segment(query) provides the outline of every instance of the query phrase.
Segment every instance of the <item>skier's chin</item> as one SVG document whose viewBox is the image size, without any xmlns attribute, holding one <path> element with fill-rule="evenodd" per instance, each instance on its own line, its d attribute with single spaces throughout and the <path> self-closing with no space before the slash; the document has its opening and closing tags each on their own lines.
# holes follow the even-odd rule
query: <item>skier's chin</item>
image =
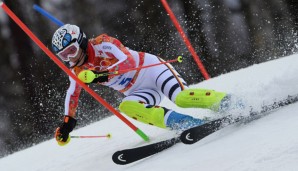
<svg viewBox="0 0 298 171">
<path fill-rule="evenodd" d="M 70 68 L 74 68 L 76 66 L 80 67 L 81 66 L 85 63 L 86 54 L 82 53 L 81 52 L 79 59 L 75 62 L 71 62 L 70 60 L 69 64 Z"/>
</svg>

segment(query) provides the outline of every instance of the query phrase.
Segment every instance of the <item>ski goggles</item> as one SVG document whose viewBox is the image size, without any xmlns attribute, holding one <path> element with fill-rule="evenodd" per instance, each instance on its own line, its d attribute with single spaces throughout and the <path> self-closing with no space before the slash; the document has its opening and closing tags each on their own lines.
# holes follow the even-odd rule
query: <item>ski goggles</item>
<svg viewBox="0 0 298 171">
<path fill-rule="evenodd" d="M 73 58 L 77 56 L 79 51 L 80 46 L 79 45 L 77 41 L 75 41 L 58 53 L 57 52 L 57 56 L 61 58 L 62 60 L 66 62 L 70 61 L 70 58 Z"/>
</svg>

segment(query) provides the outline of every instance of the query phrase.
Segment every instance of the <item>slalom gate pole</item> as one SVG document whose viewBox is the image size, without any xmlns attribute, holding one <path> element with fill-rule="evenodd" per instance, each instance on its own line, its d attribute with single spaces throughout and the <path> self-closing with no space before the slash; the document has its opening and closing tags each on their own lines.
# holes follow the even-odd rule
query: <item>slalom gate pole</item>
<svg viewBox="0 0 298 171">
<path fill-rule="evenodd" d="M 34 9 L 43 15 L 48 18 L 52 21 L 57 25 L 59 26 L 63 26 L 65 24 L 59 20 L 58 19 L 54 17 L 49 13 L 39 6 L 35 4 L 33 6 L 33 10 Z"/>
<path fill-rule="evenodd" d="M 165 9 L 169 15 L 174 25 L 180 34 L 183 40 L 193 57 L 201 72 L 203 76 L 206 80 L 210 78 L 210 77 L 203 64 L 200 59 L 200 58 L 195 51 L 189 40 L 183 30 L 177 19 L 169 6 L 166 0 L 161 0 L 162 3 Z"/>
<path fill-rule="evenodd" d="M 149 138 L 145 133 L 135 126 L 115 109 L 108 103 L 103 99 L 94 91 L 85 84 L 75 75 L 58 59 L 30 30 L 4 3 L 0 1 L 0 5 L 1 7 L 6 13 L 23 31 L 41 48 L 58 66 L 66 73 L 72 78 L 83 88 L 91 95 L 100 103 L 105 106 L 108 110 L 114 114 L 125 123 L 139 135 L 143 140 L 148 141 L 149 141 Z"/>
</svg>

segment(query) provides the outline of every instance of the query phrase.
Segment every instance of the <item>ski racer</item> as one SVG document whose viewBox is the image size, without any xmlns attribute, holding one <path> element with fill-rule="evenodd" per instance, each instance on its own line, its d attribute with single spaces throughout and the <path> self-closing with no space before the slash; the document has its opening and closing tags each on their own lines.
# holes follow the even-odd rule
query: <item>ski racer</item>
<svg viewBox="0 0 298 171">
<path fill-rule="evenodd" d="M 99 77 L 93 80 L 92 83 L 99 84 L 110 87 L 122 93 L 126 96 L 121 103 L 119 107 L 119 111 L 130 117 L 141 122 L 163 128 L 177 129 L 182 130 L 198 125 L 203 124 L 204 120 L 179 113 L 161 106 L 158 106 L 165 96 L 178 106 L 184 108 L 207 108 L 216 111 L 221 110 L 225 103 L 230 96 L 223 92 L 218 92 L 213 90 L 199 89 L 189 89 L 185 81 L 170 64 L 164 64 L 153 67 L 137 70 L 133 70 L 120 75 L 111 75 Z M 67 62 L 69 67 L 76 76 L 83 70 L 91 70 L 95 73 L 104 73 L 154 64 L 162 62 L 162 59 L 154 55 L 148 53 L 135 51 L 126 47 L 118 40 L 105 34 L 102 34 L 95 38 L 89 40 L 85 34 L 78 26 L 67 24 L 57 29 L 52 38 L 52 46 L 53 50 L 62 61 Z M 59 145 L 65 145 L 70 141 L 69 134 L 76 125 L 75 115 L 81 90 L 81 88 L 70 76 L 70 87 L 68 88 L 65 100 L 65 115 L 62 123 L 56 130 L 55 137 Z"/>
</svg>

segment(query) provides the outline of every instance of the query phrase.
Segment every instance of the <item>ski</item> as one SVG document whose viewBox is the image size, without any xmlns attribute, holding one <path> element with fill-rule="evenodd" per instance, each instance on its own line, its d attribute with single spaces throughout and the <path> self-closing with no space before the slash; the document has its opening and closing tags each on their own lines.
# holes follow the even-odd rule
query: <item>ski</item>
<svg viewBox="0 0 298 171">
<path fill-rule="evenodd" d="M 262 108 L 259 112 L 255 111 L 251 111 L 249 115 L 247 116 L 241 116 L 234 117 L 231 115 L 226 116 L 212 121 L 205 124 L 194 127 L 186 130 L 182 132 L 180 136 L 181 142 L 185 144 L 193 144 L 199 141 L 209 135 L 225 127 L 234 123 L 241 122 L 246 122 L 257 119 L 278 109 L 282 107 L 287 105 L 292 104 L 298 101 L 298 95 L 294 95 L 296 96 L 289 96 L 285 99 L 280 101 L 275 102 L 269 105 L 264 105 Z"/>
<path fill-rule="evenodd" d="M 202 125 L 191 128 L 186 130 L 182 132 L 180 136 L 172 138 L 166 140 L 143 146 L 135 148 L 118 151 L 113 154 L 112 158 L 115 164 L 124 165 L 129 164 L 142 159 L 146 158 L 155 154 L 163 151 L 171 147 L 180 142 L 187 144 L 193 144 L 197 142 L 215 132 L 227 126 L 237 122 L 244 122 L 254 120 L 282 107 L 296 102 L 298 101 L 298 95 L 293 96 L 288 96 L 286 99 L 275 102 L 269 105 L 264 105 L 260 111 L 251 111 L 248 116 L 239 116 L 235 118 L 231 115 L 226 116 L 209 122 Z"/>
<path fill-rule="evenodd" d="M 202 125 L 197 126 L 186 130 L 181 133 L 180 138 L 181 142 L 185 144 L 193 144 L 204 138 L 220 129 L 221 128 L 223 127 L 223 123 L 225 123 L 230 120 L 228 115 L 227 117 L 220 118 L 209 122 Z"/>
<path fill-rule="evenodd" d="M 131 149 L 129 149 L 118 151 L 113 154 L 112 159 L 114 162 L 115 163 L 120 165 L 124 165 L 140 160 L 153 155 L 155 154 L 171 147 L 177 143 L 180 142 L 180 138 L 179 137 L 175 137 L 167 140 L 162 141 L 147 145 Z"/>
</svg>

